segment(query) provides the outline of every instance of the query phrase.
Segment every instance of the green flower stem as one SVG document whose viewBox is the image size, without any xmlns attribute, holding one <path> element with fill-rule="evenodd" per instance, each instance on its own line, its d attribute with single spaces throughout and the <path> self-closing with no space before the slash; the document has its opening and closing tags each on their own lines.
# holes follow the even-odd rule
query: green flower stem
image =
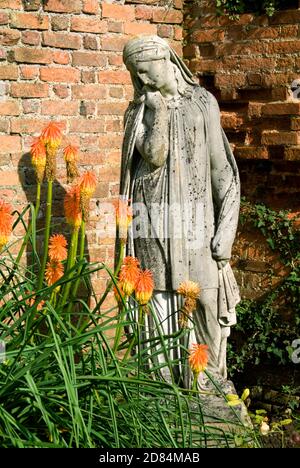
<svg viewBox="0 0 300 468">
<path fill-rule="evenodd" d="M 45 269 L 48 255 L 48 246 L 50 233 L 51 223 L 52 200 L 53 183 L 52 179 L 48 181 L 47 193 L 46 212 L 46 216 L 44 236 L 44 250 L 43 255 L 38 282 L 37 290 L 40 290 L 42 288 L 44 276 Z"/>
<path fill-rule="evenodd" d="M 195 372 L 194 371 L 193 376 L 192 391 L 195 392 L 197 391 L 197 387 L 198 383 L 199 372 Z"/>
<path fill-rule="evenodd" d="M 85 238 L 85 233 L 86 223 L 83 219 L 81 224 L 80 231 L 80 237 L 79 252 L 79 256 L 78 258 L 79 262 L 83 260 L 84 256 Z M 79 276 L 76 281 L 73 291 L 72 296 L 75 297 L 76 297 L 77 291 L 79 287 L 80 283 L 80 276 Z M 80 266 L 78 273 L 78 275 L 80 275 L 82 270 L 82 266 Z"/>
<path fill-rule="evenodd" d="M 65 273 L 67 273 L 74 266 L 76 259 L 78 242 L 78 238 L 79 230 L 74 228 L 71 239 L 71 243 L 68 257 L 66 270 Z M 73 281 L 70 281 L 64 285 L 62 300 L 60 305 L 64 306 L 69 295 L 72 282 Z M 74 274 L 74 271 L 70 276 L 69 274 L 69 279 L 71 279 Z"/>
<path fill-rule="evenodd" d="M 126 361 L 132 350 L 135 345 L 139 343 L 140 337 L 140 330 L 144 320 L 144 313 L 143 306 L 139 305 L 138 319 L 137 326 L 137 330 L 138 330 L 137 334 L 134 334 L 130 342 L 126 352 L 124 356 L 122 362 Z"/>
<path fill-rule="evenodd" d="M 114 276 L 117 277 L 119 273 L 124 257 L 125 251 L 125 243 L 121 242 L 120 246 L 120 250 L 119 255 L 118 262 L 114 272 Z M 101 306 L 105 300 L 112 287 L 114 283 L 112 280 L 110 280 L 102 297 L 97 306 L 97 309 L 95 310 L 99 310 Z"/>
<path fill-rule="evenodd" d="M 35 211 L 35 216 L 37 221 L 38 215 L 38 214 L 40 206 L 41 190 L 41 183 L 39 182 L 37 182 L 36 200 Z"/>
<path fill-rule="evenodd" d="M 124 319 L 126 315 L 126 307 L 122 306 L 122 309 L 119 314 L 118 320 L 115 337 L 113 348 L 113 352 L 117 352 L 121 337 L 122 333 L 122 322 Z M 127 301 L 127 297 L 123 300 Z"/>
</svg>

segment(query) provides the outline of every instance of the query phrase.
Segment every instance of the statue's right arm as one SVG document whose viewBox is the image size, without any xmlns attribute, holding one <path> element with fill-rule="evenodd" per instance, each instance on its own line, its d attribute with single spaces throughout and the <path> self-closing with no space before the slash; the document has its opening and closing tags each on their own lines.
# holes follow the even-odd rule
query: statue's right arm
<svg viewBox="0 0 300 468">
<path fill-rule="evenodd" d="M 150 103 L 150 97 L 146 98 L 145 114 L 142 122 L 139 127 L 136 142 L 136 146 L 142 157 L 148 162 L 157 167 L 163 166 L 168 156 L 169 144 L 168 117 L 167 109 L 162 99 L 153 99 Z M 147 93 L 151 95 L 155 93 Z"/>
</svg>

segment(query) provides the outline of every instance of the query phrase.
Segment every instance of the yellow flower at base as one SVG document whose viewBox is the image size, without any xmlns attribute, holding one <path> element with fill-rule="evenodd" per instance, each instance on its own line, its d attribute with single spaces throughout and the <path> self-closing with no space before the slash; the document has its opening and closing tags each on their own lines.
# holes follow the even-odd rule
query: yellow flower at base
<svg viewBox="0 0 300 468">
<path fill-rule="evenodd" d="M 66 164 L 67 174 L 67 181 L 68 183 L 72 182 L 75 178 L 79 176 L 78 167 L 77 169 L 78 153 L 78 147 L 70 145 L 66 146 L 68 147 L 65 147 L 63 152 Z"/>
<path fill-rule="evenodd" d="M 120 270 L 119 277 L 119 282 L 123 291 L 125 295 L 130 296 L 133 292 L 135 288 L 140 274 L 139 261 L 134 257 L 128 256 L 124 258 L 123 263 Z"/>
<path fill-rule="evenodd" d="M 152 296 L 154 287 L 153 276 L 152 272 L 149 270 L 141 270 L 135 287 L 135 296 L 140 305 L 147 305 L 150 300 Z"/>
<path fill-rule="evenodd" d="M 95 191 L 97 184 L 97 179 L 94 173 L 90 171 L 86 171 L 78 180 L 78 185 L 80 189 L 80 204 L 84 220 L 88 222 L 89 216 L 89 203 L 91 198 Z"/>
</svg>

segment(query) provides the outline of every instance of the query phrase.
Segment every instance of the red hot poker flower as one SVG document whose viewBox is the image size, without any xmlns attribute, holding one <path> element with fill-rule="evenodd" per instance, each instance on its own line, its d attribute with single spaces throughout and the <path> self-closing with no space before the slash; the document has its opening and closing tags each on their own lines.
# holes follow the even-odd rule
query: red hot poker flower
<svg viewBox="0 0 300 468">
<path fill-rule="evenodd" d="M 153 275 L 151 271 L 149 270 L 141 270 L 135 288 L 135 296 L 140 305 L 146 305 L 150 300 L 152 296 L 154 287 Z"/>
<path fill-rule="evenodd" d="M 13 217 L 11 214 L 12 210 L 12 207 L 7 203 L 2 200 L 0 200 L 0 252 L 7 243 L 8 241 L 12 231 Z"/>
<path fill-rule="evenodd" d="M 128 296 L 132 294 L 135 288 L 140 273 L 139 262 L 137 258 L 129 256 L 124 258 L 119 275 L 119 281 L 124 294 Z"/>
<path fill-rule="evenodd" d="M 208 356 L 207 349 L 208 351 L 208 346 L 203 344 L 194 344 L 193 343 L 192 348 L 190 351 L 189 362 L 192 372 L 197 375 L 201 372 L 202 372 L 206 369 L 208 362 Z"/>
<path fill-rule="evenodd" d="M 48 254 L 51 261 L 62 261 L 66 259 L 67 257 L 67 241 L 63 234 L 57 234 L 56 235 L 52 235 L 49 241 L 49 247 Z"/>
</svg>

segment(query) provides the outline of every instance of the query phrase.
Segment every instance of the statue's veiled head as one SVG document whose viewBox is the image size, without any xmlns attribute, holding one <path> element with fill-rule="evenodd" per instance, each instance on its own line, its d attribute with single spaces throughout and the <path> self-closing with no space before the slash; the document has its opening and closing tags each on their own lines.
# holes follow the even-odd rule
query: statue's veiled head
<svg viewBox="0 0 300 468">
<path fill-rule="evenodd" d="M 175 52 L 164 39 L 154 35 L 142 35 L 129 40 L 125 46 L 123 52 L 123 60 L 128 70 L 130 71 L 134 87 L 137 94 L 142 94 L 145 86 L 157 90 L 161 89 L 168 80 L 176 79 L 180 73 L 184 81 L 191 84 L 195 84 L 191 78 L 192 75 L 183 62 Z"/>
</svg>

